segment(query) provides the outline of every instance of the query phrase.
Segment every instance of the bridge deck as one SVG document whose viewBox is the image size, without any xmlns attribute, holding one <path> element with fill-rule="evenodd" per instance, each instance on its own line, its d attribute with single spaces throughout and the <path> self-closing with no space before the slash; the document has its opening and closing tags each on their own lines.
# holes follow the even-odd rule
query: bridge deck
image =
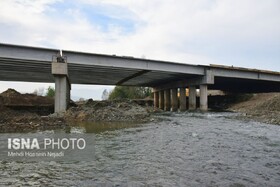
<svg viewBox="0 0 280 187">
<path fill-rule="evenodd" d="M 280 73 L 278 72 L 241 68 L 216 65 L 204 66 L 145 59 L 98 54 L 62 50 L 62 53 L 67 59 L 70 82 L 74 84 L 117 85 L 142 86 L 157 87 L 163 84 L 172 84 L 181 81 L 193 79 L 204 76 L 205 72 L 210 69 L 215 79 L 215 84 L 209 86 L 210 89 L 219 89 L 229 91 L 261 92 L 280 91 Z M 55 82 L 51 71 L 51 64 L 54 57 L 61 51 L 58 49 L 52 49 L 24 46 L 5 44 L 0 44 L 0 80 L 5 81 L 47 82 Z"/>
</svg>

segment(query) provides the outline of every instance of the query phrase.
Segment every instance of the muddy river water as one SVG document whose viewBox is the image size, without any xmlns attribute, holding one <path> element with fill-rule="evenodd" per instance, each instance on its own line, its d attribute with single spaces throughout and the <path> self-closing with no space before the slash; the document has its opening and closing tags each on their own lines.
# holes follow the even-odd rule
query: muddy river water
<svg viewBox="0 0 280 187">
<path fill-rule="evenodd" d="M 86 146 L 94 146 L 94 154 L 88 155 L 93 160 L 71 162 L 63 161 L 36 161 L 32 162 L 16 161 L 0 161 L 0 186 L 122 186 L 229 186 L 233 187 L 250 186 L 280 186 L 280 126 L 266 124 L 250 121 L 242 121 L 235 119 L 233 113 L 164 113 L 154 118 L 161 118 L 161 122 L 151 122 L 143 124 L 131 124 L 127 123 L 117 124 L 83 124 L 78 128 L 74 128 L 68 132 L 54 131 L 50 133 L 73 133 L 78 131 L 94 137 L 94 143 Z M 1 134 L 1 144 L 12 134 Z"/>
</svg>

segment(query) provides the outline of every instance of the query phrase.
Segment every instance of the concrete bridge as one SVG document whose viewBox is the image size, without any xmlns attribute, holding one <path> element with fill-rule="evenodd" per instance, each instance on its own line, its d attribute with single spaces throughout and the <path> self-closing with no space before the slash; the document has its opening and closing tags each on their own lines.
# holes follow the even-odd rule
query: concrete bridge
<svg viewBox="0 0 280 187">
<path fill-rule="evenodd" d="M 196 89 L 200 89 L 200 110 L 205 111 L 208 107 L 207 101 L 208 93 L 210 89 L 232 92 L 254 93 L 261 92 L 280 92 L 280 72 L 266 71 L 260 70 L 214 65 L 207 66 L 186 64 L 144 59 L 122 56 L 87 53 L 62 50 L 6 44 L 0 44 L 0 81 L 7 81 L 44 82 L 48 83 L 55 82 L 55 112 L 65 111 L 67 109 L 70 99 L 71 84 L 108 85 L 141 86 L 152 87 L 154 94 L 154 106 L 162 109 L 175 111 L 178 110 L 183 111 L 187 109 L 186 104 L 186 88 L 189 88 L 189 109 L 192 110 L 196 109 Z M 178 90 L 180 94 L 178 99 Z"/>
</svg>

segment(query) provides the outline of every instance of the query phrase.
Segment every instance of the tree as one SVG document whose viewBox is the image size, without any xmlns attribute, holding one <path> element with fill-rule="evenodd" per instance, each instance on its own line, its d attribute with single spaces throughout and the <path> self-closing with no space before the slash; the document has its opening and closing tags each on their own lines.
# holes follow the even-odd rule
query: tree
<svg viewBox="0 0 280 187">
<path fill-rule="evenodd" d="M 47 89 L 47 91 L 46 96 L 49 97 L 54 97 L 55 95 L 55 89 L 53 87 L 49 86 Z"/>
<path fill-rule="evenodd" d="M 138 87 L 120 86 L 116 86 L 113 90 L 109 95 L 109 100 L 118 99 L 143 99 L 149 96 L 151 96 L 151 89 L 146 87 Z"/>
</svg>

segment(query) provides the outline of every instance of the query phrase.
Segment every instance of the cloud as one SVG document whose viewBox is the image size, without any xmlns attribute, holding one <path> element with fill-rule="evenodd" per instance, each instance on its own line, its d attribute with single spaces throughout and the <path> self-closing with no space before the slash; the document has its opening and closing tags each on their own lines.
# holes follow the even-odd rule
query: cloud
<svg viewBox="0 0 280 187">
<path fill-rule="evenodd" d="M 107 45 L 115 49 L 120 45 L 125 47 L 121 47 L 120 52 L 125 51 L 130 54 L 138 56 L 142 53 L 149 58 L 186 62 L 195 64 L 200 63 L 206 64 L 211 63 L 217 63 L 260 68 L 280 69 L 277 64 L 280 60 L 279 52 L 280 46 L 280 2 L 276 0 L 260 1 L 250 0 L 240 1 L 188 0 L 190 1 L 179 0 L 174 3 L 167 1 L 133 1 L 94 0 L 85 2 L 94 5 L 102 3 L 108 6 L 118 6 L 122 9 L 127 9 L 135 15 L 133 17 L 136 23 L 143 23 L 133 35 L 122 37 L 115 43 Z M 263 64 L 264 62 L 271 64 L 268 66 Z M 270 57 L 268 62 L 266 57 Z"/>
<path fill-rule="evenodd" d="M 279 62 L 279 54 L 274 52 L 280 48 L 280 15 L 279 11 L 280 3 L 276 0 L 261 1 L 249 0 L 240 1 L 200 0 L 179 0 L 175 3 L 159 0 L 150 1 L 146 0 L 138 1 L 90 0 L 77 1 L 47 0 L 35 1 L 28 0 L 22 1 L 12 0 L 1 2 L 0 22 L 2 23 L 1 40 L 5 42 L 63 48 L 90 52 L 115 54 L 140 57 L 144 55 L 149 58 L 197 64 L 222 63 L 228 63 L 241 66 L 245 63 L 252 67 L 256 65 L 252 61 L 261 63 L 268 56 L 272 57 L 273 63 Z M 259 64 L 260 69 L 265 67 Z"/>
</svg>

